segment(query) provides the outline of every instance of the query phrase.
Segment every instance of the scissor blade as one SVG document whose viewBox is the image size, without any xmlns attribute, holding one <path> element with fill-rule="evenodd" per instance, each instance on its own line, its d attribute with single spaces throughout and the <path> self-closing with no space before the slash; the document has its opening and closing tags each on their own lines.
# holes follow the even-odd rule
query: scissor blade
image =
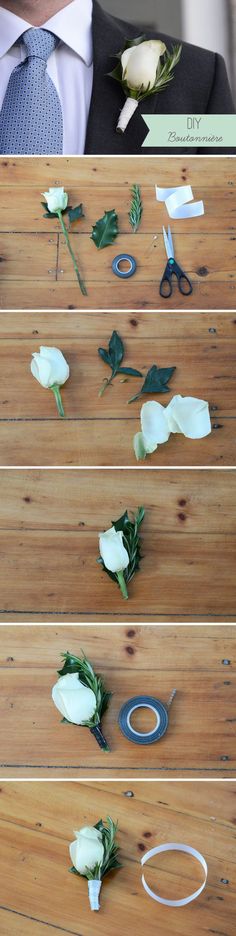
<svg viewBox="0 0 236 936">
<path fill-rule="evenodd" d="M 166 231 L 164 225 L 163 228 L 163 235 L 165 247 L 166 252 L 168 260 L 172 257 L 172 256 L 170 248 L 169 239 Z"/>
<path fill-rule="evenodd" d="M 174 253 L 174 249 L 172 237 L 170 226 L 168 228 L 168 236 L 169 248 L 171 252 L 170 255 L 171 258 L 174 258 L 175 254 Z"/>
</svg>

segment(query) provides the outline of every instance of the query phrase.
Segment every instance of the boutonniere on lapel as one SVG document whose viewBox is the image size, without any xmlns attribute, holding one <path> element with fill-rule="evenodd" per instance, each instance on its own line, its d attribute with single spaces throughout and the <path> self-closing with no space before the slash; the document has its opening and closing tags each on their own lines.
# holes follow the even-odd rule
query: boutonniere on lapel
<svg viewBox="0 0 236 936">
<path fill-rule="evenodd" d="M 145 34 L 132 40 L 127 40 L 122 51 L 117 54 L 118 64 L 109 75 L 121 84 L 126 96 L 126 101 L 120 115 L 116 130 L 120 133 L 124 133 L 139 104 L 148 97 L 158 93 L 166 88 L 174 76 L 173 72 L 181 57 L 182 47 L 181 43 L 173 47 L 170 53 L 164 43 L 158 40 L 146 40 Z"/>
</svg>

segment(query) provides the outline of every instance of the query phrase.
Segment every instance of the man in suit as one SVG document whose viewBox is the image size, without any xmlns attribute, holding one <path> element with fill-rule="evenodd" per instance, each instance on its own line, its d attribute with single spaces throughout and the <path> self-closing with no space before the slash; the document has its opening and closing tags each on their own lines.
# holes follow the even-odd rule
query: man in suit
<svg viewBox="0 0 236 936">
<path fill-rule="evenodd" d="M 116 133 L 117 120 L 125 99 L 121 85 L 106 75 L 116 64 L 115 55 L 123 48 L 125 37 L 130 39 L 139 35 L 140 29 L 105 13 L 96 0 L 0 0 L 0 153 L 45 153 L 122 155 L 208 152 L 205 148 L 198 151 L 181 148 L 164 150 L 159 148 L 142 149 L 142 144 L 147 134 L 147 128 L 141 113 L 226 114 L 235 113 L 224 62 L 218 54 L 184 43 L 180 63 L 176 66 L 174 78 L 165 91 L 147 98 L 137 109 L 125 133 L 121 136 Z M 169 50 L 176 40 L 164 35 L 159 36 L 147 29 L 146 38 L 161 38 Z M 218 150 L 208 149 L 212 154 Z"/>
</svg>

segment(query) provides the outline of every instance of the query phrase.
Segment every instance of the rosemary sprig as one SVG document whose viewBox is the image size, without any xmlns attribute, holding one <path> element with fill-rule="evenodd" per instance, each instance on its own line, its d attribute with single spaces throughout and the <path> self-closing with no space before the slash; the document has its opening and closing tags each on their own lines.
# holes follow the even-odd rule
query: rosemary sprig
<svg viewBox="0 0 236 936">
<path fill-rule="evenodd" d="M 131 205 L 129 215 L 129 220 L 134 233 L 137 232 L 139 226 L 142 218 L 143 207 L 140 188 L 138 184 L 133 184 L 131 191 L 132 198 Z"/>
</svg>

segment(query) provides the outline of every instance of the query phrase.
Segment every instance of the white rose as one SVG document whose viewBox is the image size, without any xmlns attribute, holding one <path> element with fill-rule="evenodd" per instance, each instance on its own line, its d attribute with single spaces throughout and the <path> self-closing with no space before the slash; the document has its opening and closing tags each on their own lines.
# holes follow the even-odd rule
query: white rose
<svg viewBox="0 0 236 936">
<path fill-rule="evenodd" d="M 50 191 L 42 193 L 47 203 L 48 210 L 53 213 L 55 213 L 58 211 L 63 211 L 67 208 L 68 202 L 68 194 L 64 191 L 64 187 L 53 187 L 48 189 Z"/>
<path fill-rule="evenodd" d="M 81 683 L 77 673 L 61 676 L 53 687 L 52 692 L 52 698 L 55 705 L 64 718 L 76 725 L 81 725 L 85 722 L 90 721 L 96 710 L 96 697 L 93 691 Z"/>
<path fill-rule="evenodd" d="M 76 838 L 70 845 L 69 849 L 70 853 L 70 857 L 73 865 L 80 874 L 86 875 L 87 868 L 92 871 L 97 864 L 102 865 L 104 854 L 104 850 L 101 833 L 93 827 L 84 827 L 79 832 L 75 832 Z"/>
<path fill-rule="evenodd" d="M 60 386 L 65 383 L 69 376 L 69 366 L 62 353 L 58 348 L 40 346 L 40 353 L 33 353 L 33 359 L 31 363 L 31 370 L 32 374 L 44 388 L 50 388 L 54 385 Z"/>
<path fill-rule="evenodd" d="M 100 553 L 106 568 L 113 573 L 118 573 L 126 569 L 129 564 L 129 556 L 127 551 L 123 544 L 123 531 L 117 531 L 112 526 L 109 530 L 99 535 L 99 543 Z"/>
<path fill-rule="evenodd" d="M 157 70 L 159 64 L 160 58 L 166 50 L 166 46 L 163 42 L 156 40 L 149 40 L 143 42 L 136 46 L 132 46 L 124 51 L 121 57 L 122 73 L 122 79 L 126 81 L 130 90 L 144 90 L 151 89 L 155 86 Z"/>
</svg>

